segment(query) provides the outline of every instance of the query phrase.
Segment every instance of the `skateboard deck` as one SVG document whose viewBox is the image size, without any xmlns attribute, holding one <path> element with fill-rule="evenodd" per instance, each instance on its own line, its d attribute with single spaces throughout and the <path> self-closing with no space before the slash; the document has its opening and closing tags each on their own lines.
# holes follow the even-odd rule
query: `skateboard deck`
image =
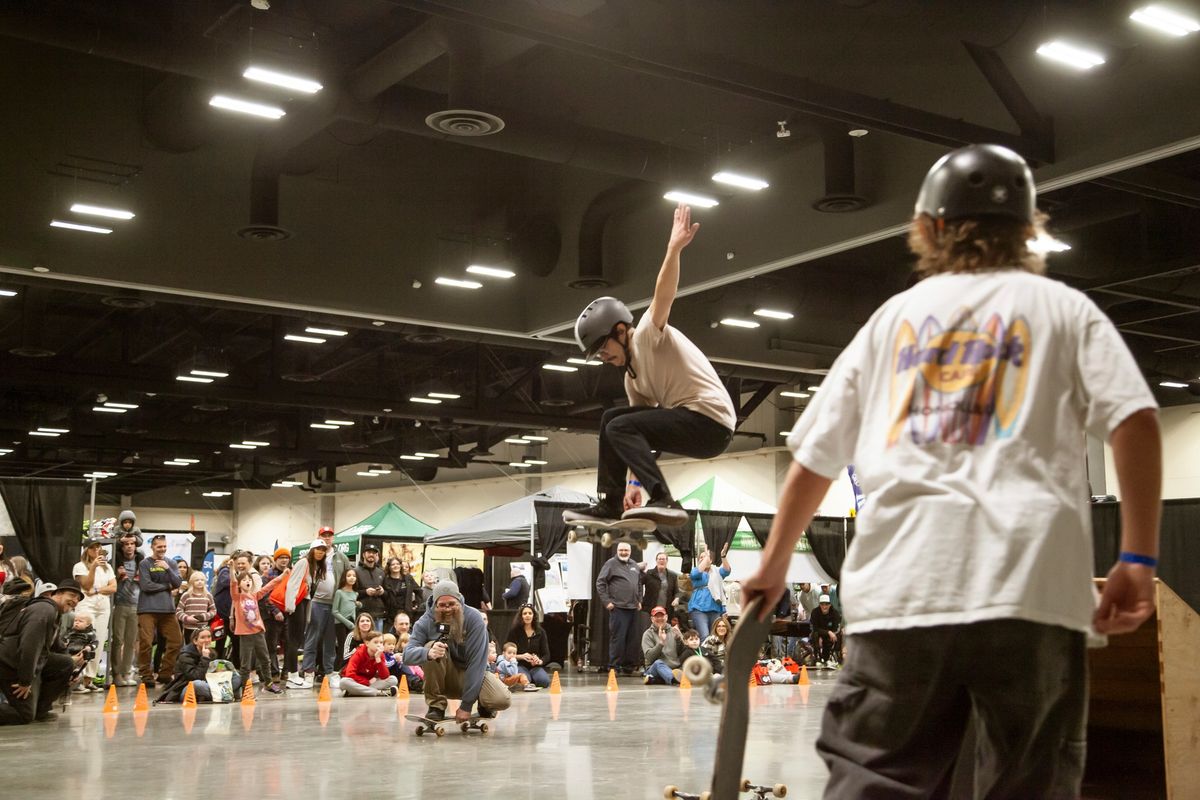
<svg viewBox="0 0 1200 800">
<path fill-rule="evenodd" d="M 704 658 L 694 656 L 686 660 L 682 669 L 693 685 L 703 687 L 706 697 L 710 702 L 723 704 L 711 790 L 700 796 L 707 800 L 735 800 L 742 791 L 754 791 L 767 789 L 742 780 L 745 740 L 749 719 L 749 681 L 752 669 L 757 662 L 761 645 L 769 634 L 773 620 L 769 613 L 764 621 L 758 618 L 764 607 L 761 596 L 745 607 L 726 649 L 724 674 L 719 678 L 714 677 L 710 663 Z M 786 786 L 778 784 L 770 787 L 770 793 L 781 798 L 786 792 Z M 685 797 L 674 787 L 666 787 L 676 794 L 663 794 L 669 797 Z"/>
<path fill-rule="evenodd" d="M 420 737 L 427 733 L 433 733 L 438 737 L 445 735 L 445 726 L 450 725 L 457 726 L 464 735 L 473 730 L 483 733 L 488 733 L 488 724 L 477 714 L 471 716 L 468 722 L 458 722 L 452 716 L 441 720 L 435 720 L 418 715 L 408 714 L 404 718 L 421 724 L 415 729 L 416 735 Z"/>
<path fill-rule="evenodd" d="M 626 541 L 642 547 L 645 543 L 645 535 L 655 530 L 658 526 L 650 519 L 627 519 L 625 520 L 599 521 L 572 521 L 565 523 L 571 528 L 568 532 L 568 541 L 572 543 L 579 541 L 598 541 L 604 548 L 621 541 Z"/>
</svg>

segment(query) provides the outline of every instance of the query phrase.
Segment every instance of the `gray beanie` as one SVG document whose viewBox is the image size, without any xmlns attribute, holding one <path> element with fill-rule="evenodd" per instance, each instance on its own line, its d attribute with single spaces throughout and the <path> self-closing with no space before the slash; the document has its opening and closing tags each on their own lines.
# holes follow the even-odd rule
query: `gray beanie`
<svg viewBox="0 0 1200 800">
<path fill-rule="evenodd" d="M 461 604 L 466 604 L 456 583 L 448 580 L 441 580 L 434 587 L 431 600 L 435 605 L 440 597 L 448 595 L 455 597 Z"/>
</svg>

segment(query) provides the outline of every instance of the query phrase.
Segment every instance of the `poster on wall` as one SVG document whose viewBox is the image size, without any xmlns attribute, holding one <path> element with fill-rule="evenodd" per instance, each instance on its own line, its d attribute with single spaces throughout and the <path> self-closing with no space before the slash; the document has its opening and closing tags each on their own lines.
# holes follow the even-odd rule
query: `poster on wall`
<svg viewBox="0 0 1200 800">
<path fill-rule="evenodd" d="M 172 561 L 182 558 L 192 567 L 193 549 L 193 543 L 197 537 L 191 533 L 168 533 L 149 530 L 143 530 L 144 543 L 141 550 L 146 556 L 151 553 L 150 541 L 152 537 L 160 534 L 165 536 L 167 545 L 167 558 Z"/>
<path fill-rule="evenodd" d="M 415 575 L 419 574 L 421 559 L 419 551 L 414 548 L 412 542 L 406 541 L 389 541 L 381 543 L 382 564 L 386 565 L 389 560 L 393 558 L 399 559 L 402 563 L 408 566 L 410 573 Z"/>
</svg>

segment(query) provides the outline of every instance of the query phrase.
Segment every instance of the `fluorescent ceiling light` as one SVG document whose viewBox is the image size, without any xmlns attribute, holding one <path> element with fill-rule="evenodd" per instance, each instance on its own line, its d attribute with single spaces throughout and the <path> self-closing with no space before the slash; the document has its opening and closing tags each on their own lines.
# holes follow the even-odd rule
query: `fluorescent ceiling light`
<svg viewBox="0 0 1200 800">
<path fill-rule="evenodd" d="M 461 399 L 461 395 L 452 393 L 432 392 L 427 392 L 428 396 L 431 398 L 449 400 Z"/>
<path fill-rule="evenodd" d="M 763 189 L 768 188 L 769 184 L 765 181 L 761 179 L 726 171 L 720 171 L 712 176 L 713 181 L 753 191 L 759 191 Z"/>
<path fill-rule="evenodd" d="M 812 392 L 816 392 L 820 390 L 822 386 L 816 385 L 812 385 L 808 387 L 808 391 Z"/>
<path fill-rule="evenodd" d="M 82 477 L 87 478 L 101 479 L 115 477 L 117 473 L 98 471 L 97 472 L 85 473 Z"/>
<path fill-rule="evenodd" d="M 533 459 L 526 459 L 524 463 L 537 466 L 544 465 L 548 464 L 547 460 Z"/>
<path fill-rule="evenodd" d="M 173 460 L 181 463 L 192 464 L 199 463 L 199 459 L 178 457 Z"/>
<path fill-rule="evenodd" d="M 377 473 L 370 471 L 360 471 L 355 474 L 362 477 L 378 477 Z"/>
<path fill-rule="evenodd" d="M 0 455 L 5 455 L 9 454 L 13 452 L 13 450 L 9 448 L 0 448 Z"/>
<path fill-rule="evenodd" d="M 272 486 L 277 487 L 298 487 L 303 485 L 301 482 L 289 480 L 286 480 L 273 483 Z"/>
<path fill-rule="evenodd" d="M 525 435 L 521 437 L 524 441 L 535 442 L 545 442 L 549 441 L 549 437 L 538 435 Z"/>
<path fill-rule="evenodd" d="M 61 435 L 58 433 L 46 431 L 30 431 L 29 435 L 33 436 L 52 437 L 57 437 Z"/>
<path fill-rule="evenodd" d="M 50 427 L 39 426 L 38 431 L 52 433 L 60 434 L 64 434 L 70 432 L 69 429 L 54 428 Z"/>
<path fill-rule="evenodd" d="M 257 445 L 253 445 L 236 443 L 232 443 L 228 445 L 231 449 L 252 450 L 257 448 Z"/>
<path fill-rule="evenodd" d="M 139 404 L 134 404 L 114 402 L 105 402 L 104 406 L 111 408 L 127 410 L 133 410 L 139 408 Z"/>
<path fill-rule="evenodd" d="M 425 458 L 441 458 L 440 454 L 428 452 L 417 451 L 413 454 Z"/>
<path fill-rule="evenodd" d="M 223 378 L 228 377 L 229 373 L 225 372 L 199 369 L 191 369 L 190 374 L 195 376 L 217 378 Z"/>
<path fill-rule="evenodd" d="M 222 497 L 229 496 L 232 492 L 224 491 L 211 491 L 202 493 L 202 496 L 207 497 Z"/>
<path fill-rule="evenodd" d="M 482 287 L 482 283 L 475 281 L 458 279 L 443 277 L 435 277 L 435 283 L 446 286 L 468 289 L 478 289 Z"/>
<path fill-rule="evenodd" d="M 1082 70 L 1088 70 L 1105 63 L 1105 58 L 1100 54 L 1060 40 L 1056 40 L 1042 44 L 1037 49 L 1037 54 L 1054 61 Z"/>
<path fill-rule="evenodd" d="M 1136 10 L 1130 15 L 1130 19 L 1158 31 L 1172 36 L 1181 37 L 1200 30 L 1200 23 L 1196 20 L 1158 5 L 1151 5 Z"/>
<path fill-rule="evenodd" d="M 269 442 L 262 441 L 248 440 L 243 440 L 242 444 L 259 447 L 267 447 L 271 446 Z"/>
<path fill-rule="evenodd" d="M 213 378 L 188 375 L 180 375 L 176 377 L 176 381 L 209 384 L 214 382 Z"/>
<path fill-rule="evenodd" d="M 784 391 L 779 394 L 783 397 L 795 398 L 802 399 L 808 398 L 812 395 L 806 393 L 791 391 Z"/>
<path fill-rule="evenodd" d="M 426 404 L 440 404 L 442 401 L 438 399 L 426 397 L 414 397 L 416 396 L 408 398 L 410 402 Z"/>
<path fill-rule="evenodd" d="M 526 469 L 524 468 L 530 468 L 531 466 L 530 464 L 523 462 L 509 462 L 510 467 Z"/>
<path fill-rule="evenodd" d="M 92 411 L 97 412 L 120 414 L 127 413 L 127 410 L 122 408 L 115 408 L 103 406 L 94 406 Z"/>
<path fill-rule="evenodd" d="M 325 423 L 310 423 L 310 428 L 316 429 L 333 430 L 337 430 L 339 426 L 331 424 Z"/>
<path fill-rule="evenodd" d="M 734 318 L 724 318 L 719 322 L 723 325 L 751 329 L 760 327 L 760 323 L 750 320 L 745 320 Z"/>
<path fill-rule="evenodd" d="M 50 224 L 51 227 L 101 234 L 110 234 L 113 232 L 111 228 L 106 228 L 75 223 L 54 219 Z"/>
<path fill-rule="evenodd" d="M 779 431 L 779 435 L 782 436 L 786 437 L 790 435 L 791 431 L 789 430 Z"/>
<path fill-rule="evenodd" d="M 279 119 L 287 113 L 281 108 L 243 100 L 222 95 L 215 95 L 209 100 L 209 105 L 215 107 L 261 117 L 273 119 Z"/>
<path fill-rule="evenodd" d="M 368 469 L 369 472 L 376 475 L 387 475 L 392 473 L 392 469 L 378 468 Z"/>
<path fill-rule="evenodd" d="M 243 72 L 243 77 L 249 80 L 281 87 L 308 94 L 314 94 L 323 88 L 322 84 L 313 80 L 255 66 L 251 66 Z"/>
<path fill-rule="evenodd" d="M 402 454 L 399 458 L 402 460 L 412 461 L 416 461 L 423 460 L 424 457 L 419 455 Z"/>
<path fill-rule="evenodd" d="M 337 427 L 346 427 L 355 425 L 354 421 L 337 419 L 326 419 L 325 424 Z"/>
<path fill-rule="evenodd" d="M 1047 233 L 1044 232 L 1037 237 L 1026 241 L 1026 246 L 1031 252 L 1043 254 L 1054 252 L 1063 252 L 1071 250 L 1071 245 L 1058 239 Z"/>
<path fill-rule="evenodd" d="M 1159 386 L 1167 388 L 1187 388 L 1187 384 L 1179 382 L 1171 381 L 1163 381 L 1159 383 Z"/>
<path fill-rule="evenodd" d="M 164 465 L 185 467 L 190 465 L 186 462 L 183 462 L 175 460 L 168 460 L 163 462 Z"/>
<path fill-rule="evenodd" d="M 516 273 L 510 270 L 480 265 L 470 265 L 465 269 L 468 273 L 503 279 L 509 279 L 514 277 Z"/>
<path fill-rule="evenodd" d="M 719 205 L 719 201 L 714 198 L 678 190 L 672 190 L 663 195 L 663 198 L 674 202 L 687 204 L 705 208 L 710 208 Z"/>
<path fill-rule="evenodd" d="M 555 364 L 543 364 L 542 367 L 545 370 L 564 372 L 577 372 L 578 368 L 574 366 Z"/>
<path fill-rule="evenodd" d="M 503 440 L 506 443 L 518 445 L 527 445 L 531 443 L 524 439 L 518 438 L 507 438 Z"/>
<path fill-rule="evenodd" d="M 789 320 L 793 318 L 794 314 L 790 312 L 762 308 L 754 310 L 754 315 L 761 317 L 782 320 Z"/>
<path fill-rule="evenodd" d="M 326 342 L 326 340 L 322 338 L 310 336 L 306 336 L 295 334 L 288 334 L 283 337 L 288 341 L 317 344 L 322 344 Z"/>
<path fill-rule="evenodd" d="M 569 364 L 592 366 L 599 366 L 603 365 L 603 362 L 596 360 L 590 360 L 574 357 L 566 359 Z"/>
<path fill-rule="evenodd" d="M 103 207 L 80 203 L 76 203 L 71 206 L 70 210 L 75 213 L 90 215 L 122 220 L 128 220 L 134 218 L 135 214 L 127 210 Z"/>
<path fill-rule="evenodd" d="M 7 297 L 12 297 L 17 296 L 18 292 L 14 290 L 0 289 L 0 296 Z"/>
<path fill-rule="evenodd" d="M 338 337 L 346 336 L 349 331 L 343 330 L 311 326 L 307 326 L 304 330 L 309 333 Z"/>
</svg>

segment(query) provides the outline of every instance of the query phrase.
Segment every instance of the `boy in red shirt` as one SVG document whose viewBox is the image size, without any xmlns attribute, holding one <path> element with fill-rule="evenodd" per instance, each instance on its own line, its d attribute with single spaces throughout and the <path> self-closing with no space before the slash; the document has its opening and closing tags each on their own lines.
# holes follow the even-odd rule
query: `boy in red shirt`
<svg viewBox="0 0 1200 800">
<path fill-rule="evenodd" d="M 352 653 L 341 673 L 342 677 L 340 685 L 343 696 L 395 696 L 397 692 L 398 679 L 390 673 L 383 657 L 383 641 L 382 634 L 376 631 L 370 631 L 363 635 L 364 642 Z"/>
</svg>

